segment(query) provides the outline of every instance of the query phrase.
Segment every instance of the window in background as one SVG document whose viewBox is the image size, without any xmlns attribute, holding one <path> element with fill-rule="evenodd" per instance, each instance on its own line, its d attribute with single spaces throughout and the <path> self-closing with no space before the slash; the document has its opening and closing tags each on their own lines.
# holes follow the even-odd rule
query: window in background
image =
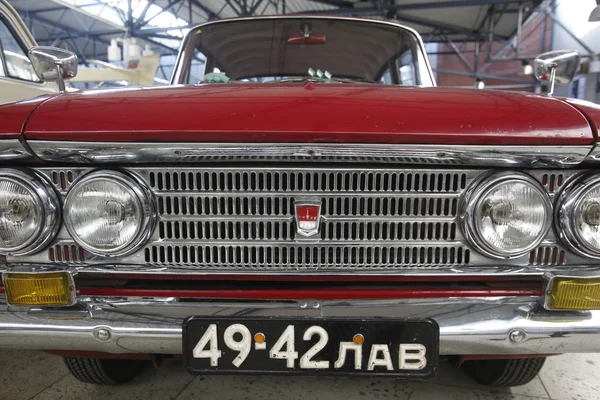
<svg viewBox="0 0 600 400">
<path fill-rule="evenodd" d="M 0 75 L 30 81 L 39 82 L 39 79 L 36 74 L 27 55 L 9 28 L 4 21 L 0 18 L 0 48 L 2 51 L 3 65 L 0 69 Z"/>
</svg>

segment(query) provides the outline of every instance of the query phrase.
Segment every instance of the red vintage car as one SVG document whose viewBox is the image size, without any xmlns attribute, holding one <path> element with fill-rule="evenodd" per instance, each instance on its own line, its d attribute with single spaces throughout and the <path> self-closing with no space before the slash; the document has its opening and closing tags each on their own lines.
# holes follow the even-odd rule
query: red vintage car
<svg viewBox="0 0 600 400">
<path fill-rule="evenodd" d="M 63 93 L 0 106 L 0 246 L 3 288 L 0 298 L 0 347 L 44 350 L 62 356 L 73 375 L 86 383 L 113 384 L 129 381 L 148 360 L 158 365 L 164 357 L 181 357 L 188 372 L 200 374 L 354 374 L 419 378 L 432 377 L 440 360 L 449 358 L 481 383 L 504 386 L 526 384 L 540 371 L 547 355 L 600 351 L 600 192 L 596 145 L 600 112 L 596 105 L 528 93 L 437 87 L 421 40 L 415 31 L 392 22 L 337 17 L 285 16 L 213 21 L 193 29 L 185 37 L 170 86 Z M 65 50 L 37 47 L 28 52 L 39 78 L 59 82 L 76 74 L 76 58 Z M 550 86 L 570 79 L 579 65 L 577 53 L 555 52 L 538 57 L 535 73 Z"/>
</svg>

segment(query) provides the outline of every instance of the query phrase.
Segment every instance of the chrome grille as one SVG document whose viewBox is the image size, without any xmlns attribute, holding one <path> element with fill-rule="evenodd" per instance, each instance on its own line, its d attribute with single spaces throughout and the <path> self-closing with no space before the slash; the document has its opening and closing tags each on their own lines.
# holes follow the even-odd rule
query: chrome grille
<svg viewBox="0 0 600 400">
<path fill-rule="evenodd" d="M 558 192 L 565 182 L 565 178 L 563 173 L 552 173 L 548 174 L 541 174 L 541 183 L 546 189 L 549 193 L 554 193 Z"/>
<path fill-rule="evenodd" d="M 530 252 L 529 259 L 529 265 L 541 266 L 566 265 L 566 256 L 565 251 L 557 246 L 541 246 L 536 249 Z"/>
<path fill-rule="evenodd" d="M 200 192 L 192 196 L 162 196 L 157 199 L 158 205 L 158 210 L 161 215 L 172 215 L 179 216 L 184 215 L 213 216 L 242 216 L 246 215 L 257 216 L 291 216 L 293 208 L 293 198 L 275 198 L 243 197 L 234 193 L 229 193 L 229 197 L 223 197 L 216 193 L 212 195 L 203 196 L 199 195 Z"/>
<path fill-rule="evenodd" d="M 318 170 L 314 171 L 306 170 L 297 171 L 275 170 L 249 170 L 245 171 L 233 170 L 223 170 L 209 171 L 203 169 L 196 172 L 189 172 L 149 171 L 148 175 L 151 188 L 161 191 L 270 191 L 287 192 L 302 191 L 355 192 L 373 191 L 384 192 L 416 192 L 455 193 L 465 188 L 468 174 L 464 172 L 450 172 L 445 170 L 421 172 L 387 171 L 376 171 L 372 170 L 360 171 L 326 171 Z"/>
<path fill-rule="evenodd" d="M 310 269 L 314 270 L 348 268 L 358 269 L 395 268 L 403 266 L 424 267 L 438 265 L 468 265 L 471 251 L 455 246 L 375 246 L 371 247 L 357 246 L 348 247 L 322 245 L 260 246 L 239 245 L 169 246 L 155 246 L 145 249 L 145 262 L 152 263 L 186 265 L 196 265 L 209 267 L 217 265 L 225 269 L 243 269 L 247 268 L 272 270 L 289 269 Z"/>
<path fill-rule="evenodd" d="M 48 256 L 51 261 L 59 263 L 81 263 L 85 262 L 86 258 L 86 254 L 84 249 L 76 245 L 65 245 L 57 244 L 48 248 Z"/>
<path fill-rule="evenodd" d="M 345 167 L 316 166 L 309 164 L 304 167 L 240 165 L 228 167 L 132 167 L 127 170 L 143 179 L 155 194 L 157 200 L 158 220 L 152 236 L 144 248 L 129 256 L 116 259 L 99 257 L 73 249 L 74 243 L 63 227 L 52 246 L 52 250 L 25 257 L 14 257 L 14 261 L 26 261 L 82 264 L 150 264 L 161 268 L 195 270 L 206 272 L 295 272 L 354 272 L 379 271 L 396 272 L 454 267 L 458 269 L 487 265 L 518 265 L 526 267 L 579 264 L 585 261 L 561 247 L 552 231 L 541 246 L 520 259 L 498 261 L 484 257 L 470 247 L 459 228 L 458 213 L 460 197 L 465 189 L 487 169 L 377 168 L 349 165 Z M 296 234 L 295 201 L 321 201 L 321 220 L 319 236 L 306 238 Z M 92 168 L 39 168 L 63 197 L 76 180 Z M 577 171 L 556 171 L 528 170 L 543 185 L 552 197 Z"/>
<path fill-rule="evenodd" d="M 321 225 L 321 239 L 326 240 L 405 240 L 409 241 L 426 240 L 434 240 L 439 241 L 452 240 L 456 239 L 457 227 L 455 223 L 441 222 L 330 222 Z"/>
<path fill-rule="evenodd" d="M 460 171 L 379 170 L 269 169 L 202 169 L 183 171 L 147 170 L 144 175 L 157 197 L 160 219 L 155 243 L 144 249 L 144 262 L 162 265 L 225 269 L 294 270 L 428 268 L 470 264 L 470 250 L 457 240 L 456 218 L 459 195 L 476 172 Z M 320 200 L 322 220 L 319 237 L 310 239 L 297 236 L 294 218 L 295 202 L 304 199 Z"/>
<path fill-rule="evenodd" d="M 263 222 L 205 221 L 160 221 L 159 226 L 159 238 L 164 239 L 185 239 L 232 240 L 286 240 L 295 236 L 294 225 L 290 222 L 267 221 Z M 320 234 L 320 240 L 452 240 L 456 238 L 457 227 L 455 223 L 425 222 L 329 222 L 321 224 Z"/>
<path fill-rule="evenodd" d="M 254 222 L 246 221 L 242 222 L 228 221 L 229 222 L 219 221 L 161 221 L 159 224 L 159 237 L 162 239 L 218 240 L 285 240 L 294 237 L 293 226 L 291 222 L 276 222 L 278 221 Z"/>
</svg>

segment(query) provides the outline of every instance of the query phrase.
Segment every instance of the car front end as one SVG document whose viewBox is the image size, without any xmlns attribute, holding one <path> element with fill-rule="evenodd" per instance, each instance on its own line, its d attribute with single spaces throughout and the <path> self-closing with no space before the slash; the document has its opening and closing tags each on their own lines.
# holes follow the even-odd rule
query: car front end
<svg viewBox="0 0 600 400">
<path fill-rule="evenodd" d="M 0 312 L 0 347 L 46 350 L 66 357 L 71 369 L 87 360 L 182 358 L 192 373 L 342 373 L 426 378 L 434 375 L 439 358 L 451 358 L 471 369 L 478 361 L 527 362 L 536 374 L 547 355 L 600 351 L 600 177 L 596 171 L 597 107 L 531 94 L 426 87 L 431 73 L 419 39 L 404 39 L 412 66 L 389 74 L 389 79 L 419 81 L 420 87 L 358 82 L 351 67 L 337 75 L 297 77 L 298 49 L 336 43 L 336 28 L 355 38 L 357 52 L 370 50 L 372 42 L 359 46 L 360 30 L 351 31 L 350 24 L 390 25 L 374 21 L 326 17 L 248 18 L 228 25 L 258 21 L 288 40 L 291 70 L 269 73 L 286 79 L 267 79 L 245 65 L 230 64 L 231 52 L 217 62 L 205 57 L 203 65 L 215 67 L 209 82 L 192 82 L 195 49 L 209 47 L 200 34 L 218 35 L 219 21 L 193 30 L 184 44 L 173 86 L 61 94 L 1 107 L 0 244 L 3 283 Z M 508 386 L 526 382 L 528 377 L 480 376 L 481 382 Z M 388 72 L 380 66 L 364 65 L 365 80 L 381 81 Z M 254 42 L 262 49 L 261 29 L 243 30 L 257 34 L 240 42 L 239 49 Z M 405 28 L 393 35 L 416 35 Z M 388 53 L 406 61 L 395 48 Z"/>
</svg>

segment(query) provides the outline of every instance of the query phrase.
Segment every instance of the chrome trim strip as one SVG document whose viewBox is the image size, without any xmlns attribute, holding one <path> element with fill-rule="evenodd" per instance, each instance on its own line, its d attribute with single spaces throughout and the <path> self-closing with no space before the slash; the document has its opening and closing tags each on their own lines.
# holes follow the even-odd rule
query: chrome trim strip
<svg viewBox="0 0 600 400">
<path fill-rule="evenodd" d="M 554 167 L 564 168 L 576 166 L 582 163 L 591 150 L 591 146 L 511 146 L 396 144 L 341 144 L 335 143 L 313 144 L 269 143 L 139 143 L 43 141 L 29 140 L 28 144 L 37 156 L 46 161 L 88 164 L 180 162 L 187 163 L 207 161 L 249 161 L 318 162 L 361 162 L 411 164 L 458 165 L 474 167 L 494 167 L 531 168 Z"/>
<path fill-rule="evenodd" d="M 0 162 L 6 161 L 27 160 L 33 157 L 27 148 L 17 139 L 11 139 L 7 140 L 0 140 Z"/>
<path fill-rule="evenodd" d="M 596 164 L 600 163 L 600 145 L 594 144 L 596 145 L 593 145 L 591 150 L 587 156 L 584 161 L 585 163 Z"/>
<path fill-rule="evenodd" d="M 543 354 L 600 351 L 600 311 L 584 312 L 546 311 L 540 305 L 542 299 L 535 297 L 490 297 L 484 298 L 359 300 L 320 301 L 320 308 L 301 308 L 302 301 L 192 301 L 180 302 L 174 298 L 81 298 L 77 307 L 66 309 L 33 308 L 28 310 L 14 310 L 5 306 L 0 299 L 0 348 L 95 351 L 113 353 L 180 354 L 182 350 L 182 321 L 190 315 L 204 316 L 287 317 L 330 318 L 334 317 L 359 318 L 368 316 L 398 319 L 414 317 L 431 317 L 440 325 L 440 355 L 488 354 Z M 521 330 L 526 338 L 518 344 L 510 340 L 510 331 Z M 108 330 L 109 337 L 96 338 L 99 329 Z"/>
<path fill-rule="evenodd" d="M 81 266 L 74 265 L 70 266 L 38 263 L 9 263 L 0 264 L 0 272 L 41 271 L 61 271 L 68 270 L 83 277 L 87 274 L 104 274 L 108 276 L 116 274 L 137 275 L 151 275 L 206 276 L 281 276 L 324 277 L 329 275 L 340 276 L 362 276 L 429 277 L 433 278 L 448 276 L 474 277 L 478 276 L 513 277 L 542 277 L 556 275 L 600 276 L 600 265 L 584 265 L 532 266 L 504 265 L 500 264 L 481 266 L 457 266 L 434 269 L 425 269 L 363 270 L 358 273 L 354 270 L 346 270 L 340 269 L 331 271 L 327 270 L 300 271 L 238 270 L 221 269 L 175 268 L 168 266 L 157 266 L 137 264 L 130 265 L 110 263 Z"/>
</svg>

